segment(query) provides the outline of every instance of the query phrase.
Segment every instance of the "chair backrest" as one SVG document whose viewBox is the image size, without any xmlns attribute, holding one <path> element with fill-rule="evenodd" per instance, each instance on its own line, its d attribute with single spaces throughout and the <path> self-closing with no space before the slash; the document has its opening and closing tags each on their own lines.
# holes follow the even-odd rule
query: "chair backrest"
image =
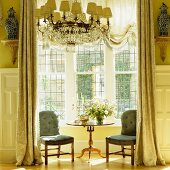
<svg viewBox="0 0 170 170">
<path fill-rule="evenodd" d="M 58 117 L 55 113 L 54 111 L 42 111 L 39 113 L 40 127 L 40 136 L 49 136 L 58 135 L 59 133 L 59 129 L 58 125 L 59 121 L 58 122 Z"/>
<path fill-rule="evenodd" d="M 136 136 L 136 110 L 130 110 L 126 111 L 122 114 L 121 119 L 122 126 L 121 133 L 122 135 L 135 136 Z"/>
</svg>

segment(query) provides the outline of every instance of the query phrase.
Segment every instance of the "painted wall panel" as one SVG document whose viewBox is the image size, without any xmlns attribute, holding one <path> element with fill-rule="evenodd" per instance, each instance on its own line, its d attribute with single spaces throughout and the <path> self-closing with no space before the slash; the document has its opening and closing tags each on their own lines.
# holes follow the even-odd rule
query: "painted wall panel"
<svg viewBox="0 0 170 170">
<path fill-rule="evenodd" d="M 163 93 L 164 93 L 163 89 L 159 88 L 157 88 L 156 91 L 156 102 L 155 100 L 156 104 L 156 109 L 158 114 L 161 114 L 162 112 L 163 105 L 164 101 Z"/>
<path fill-rule="evenodd" d="M 166 104 L 165 102 L 166 108 L 166 113 L 170 115 L 170 88 L 168 87 L 167 87 L 165 92 L 165 96 Z M 169 81 L 170 81 L 170 80 L 169 79 Z"/>
<path fill-rule="evenodd" d="M 170 123 L 170 103 L 169 105 L 170 97 L 170 66 L 159 66 L 158 68 L 157 66 L 156 77 L 156 111 L 157 115 L 156 119 L 157 125 L 157 132 L 159 142 L 161 149 L 162 155 L 163 155 L 166 162 L 170 162 L 170 137 L 169 133 Z"/>
<path fill-rule="evenodd" d="M 16 158 L 15 157 L 16 137 L 16 115 L 17 111 L 18 85 L 18 69 L 0 69 L 0 92 L 1 90 L 0 97 L 0 116 L 1 120 L 0 129 L 0 163 L 15 163 Z"/>
</svg>

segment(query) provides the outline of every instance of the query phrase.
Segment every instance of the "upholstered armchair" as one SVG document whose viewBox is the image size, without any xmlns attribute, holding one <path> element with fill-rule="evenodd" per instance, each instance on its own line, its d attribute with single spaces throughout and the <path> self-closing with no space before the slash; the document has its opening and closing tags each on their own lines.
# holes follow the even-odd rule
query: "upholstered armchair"
<svg viewBox="0 0 170 170">
<path fill-rule="evenodd" d="M 54 113 L 56 112 L 50 111 L 42 111 L 39 113 L 40 127 L 40 138 L 41 144 L 44 144 L 45 146 L 45 156 L 44 154 L 45 160 L 45 165 L 49 164 L 48 163 L 48 156 L 56 156 L 59 158 L 60 155 L 70 154 L 72 162 L 74 161 L 74 138 L 70 136 L 65 135 L 61 135 L 59 132 L 59 128 L 58 123 L 59 125 L 58 116 Z M 66 153 L 61 151 L 61 145 L 65 145 L 67 144 L 71 144 L 71 152 Z M 54 154 L 48 154 L 48 146 L 50 146 L 51 145 L 55 145 L 59 146 L 55 149 L 57 149 L 57 152 Z"/>
<path fill-rule="evenodd" d="M 109 155 L 112 154 L 116 154 L 123 155 L 123 158 L 125 158 L 125 156 L 131 156 L 131 165 L 134 165 L 134 147 L 136 143 L 136 110 L 130 110 L 126 111 L 122 114 L 121 119 L 122 126 L 121 133 L 120 135 L 115 135 L 106 137 L 106 162 L 109 162 Z M 109 152 L 109 144 L 120 145 L 121 147 L 121 151 L 112 152 Z M 129 148 L 124 147 L 126 146 L 130 146 L 131 153 L 125 153 L 125 150 Z"/>
</svg>

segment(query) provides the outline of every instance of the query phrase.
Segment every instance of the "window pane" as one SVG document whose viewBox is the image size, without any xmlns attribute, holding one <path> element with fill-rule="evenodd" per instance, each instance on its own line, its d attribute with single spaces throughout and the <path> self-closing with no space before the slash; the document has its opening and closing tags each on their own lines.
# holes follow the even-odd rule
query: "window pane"
<svg viewBox="0 0 170 170">
<path fill-rule="evenodd" d="M 127 45 L 125 45 L 124 49 L 123 49 L 116 51 L 115 56 L 115 71 L 136 71 L 137 67 L 136 69 L 137 66 L 136 59 L 136 52 L 135 48 L 130 48 L 129 50 Z"/>
<path fill-rule="evenodd" d="M 123 48 L 116 51 L 115 54 L 115 73 L 116 91 L 115 89 L 116 94 L 117 112 L 116 118 L 120 118 L 122 113 L 126 110 L 131 109 L 136 109 L 137 105 L 136 101 L 137 91 L 137 61 L 137 56 L 135 47 L 129 47 L 127 43 Z"/>
<path fill-rule="evenodd" d="M 79 46 L 77 49 L 77 56 L 76 60 L 77 72 L 76 82 L 77 86 L 77 99 L 78 113 L 83 112 L 83 103 L 88 100 L 95 98 L 103 98 L 104 96 L 104 57 L 103 44 L 101 43 L 98 44 L 91 47 Z"/>
<path fill-rule="evenodd" d="M 116 96 L 117 110 L 118 112 L 116 117 L 119 118 L 120 118 L 122 112 L 129 109 L 135 109 L 136 107 L 136 75 L 130 74 L 120 74 L 116 75 Z"/>
<path fill-rule="evenodd" d="M 38 54 L 39 58 L 38 62 L 39 76 L 39 110 L 41 111 L 45 110 L 49 110 L 56 111 L 57 114 L 61 116 L 61 118 L 64 118 L 65 108 L 65 58 L 64 54 L 60 51 L 55 49 L 43 49 L 43 45 L 39 45 L 38 48 Z"/>
<path fill-rule="evenodd" d="M 44 45 L 40 45 L 38 46 L 39 66 L 39 71 L 42 72 L 51 72 L 49 73 L 55 72 L 53 73 L 58 72 L 65 72 L 65 57 L 63 52 L 59 50 L 53 49 L 45 49 L 44 51 L 43 46 Z"/>
<path fill-rule="evenodd" d="M 40 85 L 39 92 L 39 104 L 40 108 L 38 108 L 42 111 L 43 110 L 50 110 L 55 111 L 60 115 L 63 117 L 64 116 L 63 114 L 65 110 L 65 92 L 64 88 L 65 84 L 65 77 L 62 75 L 40 75 L 39 80 L 40 80 L 39 85 Z"/>
<path fill-rule="evenodd" d="M 83 96 L 84 100 L 88 100 L 94 98 L 94 97 L 101 98 L 104 96 L 104 78 L 103 74 L 84 74 L 86 75 L 82 74 L 84 75 L 77 75 L 77 91 L 78 97 L 80 100 Z"/>
<path fill-rule="evenodd" d="M 77 61 L 76 59 L 77 67 L 77 72 L 86 72 L 91 71 L 95 72 L 99 71 L 103 71 L 104 61 L 104 55 L 103 48 L 103 44 L 99 43 L 101 44 L 96 45 L 92 47 L 78 46 L 77 51 Z"/>
</svg>

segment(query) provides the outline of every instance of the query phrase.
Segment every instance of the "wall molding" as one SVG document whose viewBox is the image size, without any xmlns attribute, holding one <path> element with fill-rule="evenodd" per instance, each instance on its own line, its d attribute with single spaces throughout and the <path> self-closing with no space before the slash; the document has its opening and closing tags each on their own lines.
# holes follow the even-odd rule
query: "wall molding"
<svg viewBox="0 0 170 170">
<path fill-rule="evenodd" d="M 163 157 L 167 163 L 170 162 L 170 136 L 167 134 L 170 132 L 168 132 L 170 120 L 170 108 L 169 104 L 170 98 L 170 65 L 157 65 L 156 68 L 156 91 L 156 100 L 155 98 L 156 104 L 156 114 L 157 130 L 157 134 L 161 152 Z"/>
<path fill-rule="evenodd" d="M 170 65 L 156 65 L 155 67 L 156 73 L 161 73 L 170 74 Z"/>
<path fill-rule="evenodd" d="M 18 69 L 14 68 L 1 68 L 0 71 L 0 120 L 0 163 L 15 163 L 16 161 L 16 149 L 15 151 L 16 143 L 16 118 L 17 108 L 18 102 L 17 104 L 18 84 Z"/>
</svg>

